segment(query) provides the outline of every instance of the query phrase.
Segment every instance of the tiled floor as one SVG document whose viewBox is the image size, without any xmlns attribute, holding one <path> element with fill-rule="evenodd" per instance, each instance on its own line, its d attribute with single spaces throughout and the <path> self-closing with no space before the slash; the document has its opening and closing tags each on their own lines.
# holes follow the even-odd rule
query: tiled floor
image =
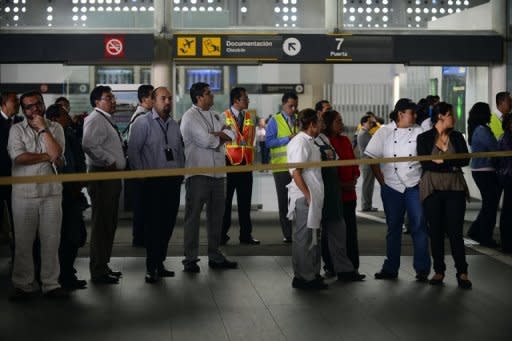
<svg viewBox="0 0 512 341">
<path fill-rule="evenodd" d="M 435 287 L 415 282 L 410 257 L 403 257 L 400 278 L 395 281 L 375 281 L 371 275 L 380 268 L 383 258 L 379 256 L 366 256 L 361 258 L 361 270 L 370 277 L 364 282 L 347 284 L 332 282 L 328 290 L 320 292 L 301 292 L 291 288 L 292 269 L 290 256 L 246 256 L 233 258 L 241 262 L 238 270 L 216 271 L 208 270 L 206 259 L 201 259 L 201 274 L 192 275 L 181 272 L 181 258 L 171 257 L 166 266 L 177 271 L 176 277 L 167 279 L 155 285 L 144 284 L 144 258 L 113 258 L 113 267 L 123 271 L 124 276 L 119 285 L 109 286 L 97 286 L 90 284 L 88 289 L 74 292 L 72 299 L 64 302 L 50 301 L 42 297 L 22 304 L 0 300 L 0 339 L 4 341 L 40 340 L 275 340 L 512 340 L 512 330 L 510 319 L 512 315 L 512 268 L 487 256 L 467 256 L 474 289 L 466 292 L 457 288 L 451 260 L 447 259 L 449 269 L 444 287 Z M 3 292 L 7 285 L 8 262 L 4 257 L 0 262 L 0 286 Z M 88 258 L 77 259 L 79 273 L 87 273 Z"/>
</svg>

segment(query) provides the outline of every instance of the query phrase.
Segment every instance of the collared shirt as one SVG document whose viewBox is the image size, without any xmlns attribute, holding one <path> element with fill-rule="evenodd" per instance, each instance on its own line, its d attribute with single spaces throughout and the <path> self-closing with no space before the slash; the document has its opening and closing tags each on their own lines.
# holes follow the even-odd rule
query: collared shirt
<svg viewBox="0 0 512 341">
<path fill-rule="evenodd" d="M 502 121 L 503 117 L 503 113 L 498 110 L 497 109 L 495 113 L 497 117 L 500 121 Z"/>
<path fill-rule="evenodd" d="M 221 142 L 220 138 L 210 133 L 222 131 L 225 133 L 233 140 L 235 136 L 234 132 L 229 129 L 221 130 L 225 124 L 218 113 L 210 110 L 204 110 L 194 105 L 183 114 L 180 128 L 183 139 L 185 151 L 185 165 L 187 168 L 200 167 L 221 167 L 225 166 L 225 146 Z M 206 173 L 201 175 L 220 178 L 225 177 L 226 173 Z"/>
<path fill-rule="evenodd" d="M 266 128 L 266 144 L 267 148 L 279 147 L 287 144 L 291 141 L 289 137 L 284 137 L 278 138 L 277 135 L 278 131 L 277 127 L 277 123 L 274 116 L 269 121 Z M 288 116 L 285 112 L 280 112 L 287 121 L 290 127 L 294 127 L 296 123 L 294 115 Z M 291 132 L 294 129 L 290 128 Z"/>
<path fill-rule="evenodd" d="M 185 164 L 184 154 L 181 134 L 179 125 L 173 118 L 169 116 L 166 121 L 163 121 L 155 110 L 137 119 L 132 125 L 130 137 L 128 141 L 128 155 L 131 169 L 150 169 L 173 168 L 183 168 Z M 173 161 L 167 160 L 165 149 L 167 148 L 172 149 Z"/>
<path fill-rule="evenodd" d="M 23 176 L 46 175 L 56 174 L 51 162 L 47 161 L 29 165 L 21 165 L 16 163 L 15 159 L 23 153 L 46 153 L 47 150 L 43 134 L 39 134 L 32 128 L 28 124 L 28 120 L 24 120 L 18 124 L 12 125 L 9 136 L 8 149 L 12 162 L 12 176 Z M 13 196 L 24 198 L 36 198 L 61 195 L 62 191 L 62 183 L 52 182 L 54 183 L 28 184 L 13 184 Z M 63 128 L 60 124 L 46 120 L 47 129 L 61 147 L 65 152 L 65 140 Z"/>
<path fill-rule="evenodd" d="M 135 121 L 137 119 L 146 114 L 151 112 L 152 110 L 144 107 L 140 105 L 138 105 L 135 111 L 132 115 L 128 124 L 128 126 L 124 132 L 123 130 L 123 137 L 126 141 L 130 138 L 131 126 Z"/>
<path fill-rule="evenodd" d="M 395 122 L 389 124 L 380 128 L 373 136 L 365 150 L 365 154 L 371 158 L 404 157 L 413 156 L 417 156 L 416 137 L 424 131 L 416 124 L 409 128 L 398 128 Z M 380 165 L 384 178 L 385 184 L 399 192 L 404 193 L 406 189 L 418 185 L 421 175 L 421 164 L 417 161 L 412 162 L 385 163 Z"/>
<path fill-rule="evenodd" d="M 115 124 L 112 119 L 111 115 L 96 107 L 86 118 L 84 124 L 82 145 L 86 156 L 86 163 L 89 168 L 93 167 L 103 168 L 108 166 L 115 162 L 117 170 L 122 170 L 126 167 L 126 162 L 123 151 L 122 144 L 119 133 L 115 127 Z"/>
<path fill-rule="evenodd" d="M 309 206 L 307 226 L 309 228 L 316 229 L 320 228 L 320 224 L 322 216 L 323 203 L 324 197 L 324 186 L 322 178 L 321 168 L 304 168 L 302 171 L 302 176 L 311 196 L 311 202 Z M 287 146 L 287 158 L 289 163 L 300 162 L 316 162 L 321 161 L 321 154 L 319 149 L 314 143 L 314 138 L 301 131 L 290 142 Z M 294 217 L 295 204 L 296 200 L 305 196 L 295 183 L 293 176 L 294 168 L 288 170 L 292 176 L 292 180 L 288 186 L 288 196 L 289 200 L 288 213 L 289 220 Z"/>
<path fill-rule="evenodd" d="M 0 113 L 4 118 L 5 120 L 9 120 L 9 117 L 1 110 L 0 109 Z"/>
</svg>

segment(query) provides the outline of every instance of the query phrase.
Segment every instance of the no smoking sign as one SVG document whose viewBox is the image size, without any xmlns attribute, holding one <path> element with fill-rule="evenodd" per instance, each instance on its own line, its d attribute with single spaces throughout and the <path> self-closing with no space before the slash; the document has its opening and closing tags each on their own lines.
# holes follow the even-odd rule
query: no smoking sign
<svg viewBox="0 0 512 341">
<path fill-rule="evenodd" d="M 125 47 L 125 41 L 123 36 L 106 36 L 104 39 L 104 56 L 108 58 L 117 58 L 124 57 Z"/>
</svg>

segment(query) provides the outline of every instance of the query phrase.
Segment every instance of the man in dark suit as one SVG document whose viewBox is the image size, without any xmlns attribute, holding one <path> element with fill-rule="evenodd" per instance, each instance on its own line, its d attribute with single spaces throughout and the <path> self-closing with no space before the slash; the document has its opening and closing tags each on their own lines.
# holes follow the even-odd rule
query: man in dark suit
<svg viewBox="0 0 512 341">
<path fill-rule="evenodd" d="M 20 105 L 19 100 L 15 92 L 3 92 L 1 95 L 0 129 L 0 176 L 11 176 L 11 170 L 12 164 L 7 149 L 8 140 L 10 127 L 15 123 L 19 122 L 20 119 L 14 116 L 18 113 Z M 6 224 L 12 226 L 12 219 L 11 192 L 12 188 L 9 184 L 4 186 L 0 186 L 0 224 L 9 221 L 11 224 Z M 0 231 L 9 231 L 2 226 Z M 5 212 L 7 212 L 8 217 L 4 217 Z"/>
</svg>

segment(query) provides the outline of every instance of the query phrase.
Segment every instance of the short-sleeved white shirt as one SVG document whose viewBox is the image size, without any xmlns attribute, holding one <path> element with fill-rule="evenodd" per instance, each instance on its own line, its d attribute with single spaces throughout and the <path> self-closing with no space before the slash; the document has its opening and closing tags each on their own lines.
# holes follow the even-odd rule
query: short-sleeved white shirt
<svg viewBox="0 0 512 341">
<path fill-rule="evenodd" d="M 311 203 L 309 207 L 308 220 L 307 227 L 315 229 L 320 227 L 320 223 L 321 219 L 324 196 L 323 181 L 322 179 L 321 168 L 304 168 L 302 172 L 303 179 L 309 190 L 311 197 Z M 314 143 L 314 138 L 308 135 L 303 132 L 299 132 L 287 145 L 287 160 L 289 163 L 302 162 L 317 162 L 321 161 L 321 156 L 319 148 Z M 288 186 L 289 208 L 288 216 L 293 217 L 296 200 L 304 196 L 293 179 Z M 289 170 L 292 175 L 295 168 Z"/>
<path fill-rule="evenodd" d="M 371 158 L 405 157 L 417 155 L 417 143 L 416 145 L 417 136 L 424 131 L 419 125 L 414 125 L 409 128 L 398 128 L 395 122 L 389 124 L 380 128 L 373 136 L 365 150 L 365 155 Z M 419 182 L 421 175 L 421 164 L 417 161 L 409 162 L 385 163 L 381 164 L 381 170 L 383 174 L 385 184 L 399 192 L 402 193 L 408 188 L 416 186 Z"/>
</svg>

